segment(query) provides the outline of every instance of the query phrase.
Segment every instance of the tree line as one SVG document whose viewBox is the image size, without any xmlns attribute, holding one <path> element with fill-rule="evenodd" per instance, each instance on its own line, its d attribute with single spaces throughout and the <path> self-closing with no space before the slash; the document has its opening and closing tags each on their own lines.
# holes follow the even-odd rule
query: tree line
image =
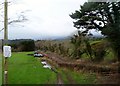
<svg viewBox="0 0 120 86">
<path fill-rule="evenodd" d="M 7 41 L 7 45 L 11 46 L 13 52 L 17 52 L 28 51 L 34 51 L 35 49 L 35 44 L 34 40 L 30 39 L 17 39 L 15 40 L 9 40 Z M 3 43 L 1 44 L 4 44 L 5 41 L 3 39 Z M 2 45 L 2 46 L 3 46 L 3 45 Z"/>
</svg>

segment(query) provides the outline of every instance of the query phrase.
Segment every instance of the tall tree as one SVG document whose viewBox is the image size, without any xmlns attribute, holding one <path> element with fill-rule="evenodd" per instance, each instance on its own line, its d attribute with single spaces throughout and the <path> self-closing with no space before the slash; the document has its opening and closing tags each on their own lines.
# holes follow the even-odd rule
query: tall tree
<svg viewBox="0 0 120 86">
<path fill-rule="evenodd" d="M 100 31 L 101 31 L 102 34 L 107 37 L 113 46 L 112 46 L 115 52 L 116 52 L 116 57 L 117 55 L 119 62 L 120 60 L 120 42 L 119 44 L 120 40 L 120 1 L 115 1 L 117 2 L 87 2 L 83 4 L 85 5 L 81 6 L 80 5 L 80 10 L 76 10 L 75 12 L 70 15 L 70 17 L 74 19 L 75 20 L 77 21 L 73 22 L 74 23 L 74 27 L 76 27 L 78 29 L 85 29 L 84 33 L 88 33 L 88 31 L 92 29 L 96 29 Z"/>
</svg>

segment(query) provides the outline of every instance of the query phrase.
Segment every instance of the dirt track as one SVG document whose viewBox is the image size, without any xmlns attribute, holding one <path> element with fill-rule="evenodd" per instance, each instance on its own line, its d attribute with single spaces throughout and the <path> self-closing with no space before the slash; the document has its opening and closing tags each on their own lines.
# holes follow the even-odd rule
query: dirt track
<svg viewBox="0 0 120 86">
<path fill-rule="evenodd" d="M 47 59 L 49 59 L 53 62 L 54 62 L 58 65 L 60 66 L 58 67 L 64 67 L 72 69 L 71 68 L 74 70 L 76 68 L 78 69 L 76 70 L 84 69 L 88 71 L 89 69 L 89 71 L 92 70 L 92 71 L 97 73 L 98 74 L 97 77 L 98 75 L 97 80 L 99 81 L 98 84 L 102 84 L 100 83 L 104 84 L 108 84 L 108 83 L 112 84 L 116 84 L 117 82 L 117 85 L 120 81 L 119 79 L 120 75 L 119 73 L 115 73 L 119 71 L 117 70 L 116 66 L 114 67 L 115 66 L 111 67 L 112 66 L 108 67 L 108 66 L 104 68 L 104 67 L 98 65 L 94 65 L 83 63 L 78 63 L 74 61 L 72 62 L 62 58 L 58 55 L 53 53 L 48 53 L 46 54 L 45 54 Z M 58 74 L 57 77 L 57 83 L 60 84 L 64 84 L 63 82 L 60 74 Z M 73 81 L 71 77 L 70 79 L 70 76 L 66 74 L 68 80 L 71 84 L 75 84 L 74 79 Z"/>
<path fill-rule="evenodd" d="M 57 84 L 64 84 L 60 74 L 58 72 L 57 75 Z"/>
</svg>

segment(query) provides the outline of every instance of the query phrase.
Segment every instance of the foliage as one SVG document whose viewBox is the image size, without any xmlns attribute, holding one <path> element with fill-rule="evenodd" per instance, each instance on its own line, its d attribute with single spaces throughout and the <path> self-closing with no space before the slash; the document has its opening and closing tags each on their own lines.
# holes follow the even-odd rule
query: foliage
<svg viewBox="0 0 120 86">
<path fill-rule="evenodd" d="M 83 41 L 85 42 L 86 46 L 86 52 L 88 56 L 89 56 L 92 61 L 93 61 L 93 51 L 91 46 L 88 40 Z"/>
<path fill-rule="evenodd" d="M 92 61 L 103 61 L 104 60 L 104 56 L 106 55 L 107 42 L 103 41 L 98 40 L 100 41 L 96 41 L 93 43 L 92 41 L 92 45 L 89 41 L 89 38 L 83 35 L 84 34 L 79 31 L 79 33 L 78 31 L 79 35 L 73 35 L 75 36 L 71 38 L 71 42 L 74 46 L 73 55 L 74 59 L 75 57 L 80 58 L 84 55 L 83 54 L 87 53 L 86 54 L 90 59 Z"/>
<path fill-rule="evenodd" d="M 35 40 L 31 40 L 27 41 L 22 41 L 20 44 L 21 51 L 34 51 L 35 46 L 34 41 Z"/>
<path fill-rule="evenodd" d="M 45 52 L 49 51 L 53 52 L 52 51 L 49 47 L 55 48 L 54 49 L 54 53 L 61 55 L 63 56 L 61 57 L 68 57 L 69 60 L 69 58 L 72 59 L 80 59 L 87 60 L 96 61 L 100 61 L 100 62 L 105 60 L 106 62 L 110 61 L 111 63 L 114 59 L 115 62 L 116 59 L 113 54 L 113 51 L 110 50 L 111 46 L 110 42 L 107 41 L 106 38 L 100 39 L 95 39 L 95 40 L 87 38 L 88 37 L 82 37 L 84 38 L 78 37 L 77 41 L 80 40 L 81 42 L 79 43 L 82 43 L 77 45 L 77 43 L 75 43 L 75 40 L 77 40 L 72 38 L 75 38 L 74 37 L 74 35 L 70 40 L 58 41 L 52 40 L 43 40 L 35 41 L 35 46 L 37 50 L 42 50 L 43 52 L 46 48 L 46 51 Z M 70 42 L 74 42 L 74 44 L 72 43 Z M 79 50 L 80 52 L 77 51 Z M 73 39 L 72 41 L 71 39 Z"/>
<path fill-rule="evenodd" d="M 87 2 L 83 4 L 85 5 L 81 6 L 80 5 L 80 10 L 76 10 L 74 14 L 73 12 L 70 16 L 72 18 L 77 21 L 73 22 L 74 23 L 74 27 L 76 27 L 78 29 L 82 28 L 83 29 L 87 29 L 83 32 L 87 34 L 89 30 L 93 29 L 97 29 L 98 30 L 109 39 L 113 46 L 113 48 L 115 51 L 119 61 L 120 59 L 120 42 L 119 44 L 120 40 L 120 23 L 119 25 L 120 21 L 120 2 L 116 1 L 118 2 Z"/>
<path fill-rule="evenodd" d="M 107 45 L 108 43 L 104 41 L 100 42 L 98 42 L 91 45 L 94 57 L 94 61 L 99 61 L 99 62 L 104 60 L 104 58 L 106 54 L 106 50 L 108 46 Z"/>
<path fill-rule="evenodd" d="M 69 47 L 66 47 L 63 42 L 49 41 L 48 39 L 47 41 L 43 40 L 39 40 L 40 41 L 36 41 L 35 45 L 37 50 L 38 49 L 39 49 L 43 51 L 50 51 L 56 53 L 58 53 L 60 55 L 69 56 Z"/>
<path fill-rule="evenodd" d="M 34 40 L 28 39 L 29 40 L 25 39 L 26 40 L 12 40 L 8 41 L 11 42 L 7 44 L 10 45 L 12 47 L 12 51 L 16 52 L 17 51 L 34 51 L 35 47 L 35 45 Z"/>
<path fill-rule="evenodd" d="M 78 30 L 78 34 L 75 35 L 71 38 L 71 42 L 74 46 L 73 57 L 80 58 L 81 58 L 81 56 L 85 51 L 84 50 L 84 46 L 83 41 L 84 43 L 85 38 L 84 34 L 79 31 Z"/>
</svg>

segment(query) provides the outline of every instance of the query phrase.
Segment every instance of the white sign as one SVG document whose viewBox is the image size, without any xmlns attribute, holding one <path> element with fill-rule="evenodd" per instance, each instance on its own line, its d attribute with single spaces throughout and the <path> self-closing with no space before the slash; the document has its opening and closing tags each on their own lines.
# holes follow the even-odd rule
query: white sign
<svg viewBox="0 0 120 86">
<path fill-rule="evenodd" d="M 4 46 L 3 49 L 4 57 L 11 57 L 11 46 Z"/>
</svg>

